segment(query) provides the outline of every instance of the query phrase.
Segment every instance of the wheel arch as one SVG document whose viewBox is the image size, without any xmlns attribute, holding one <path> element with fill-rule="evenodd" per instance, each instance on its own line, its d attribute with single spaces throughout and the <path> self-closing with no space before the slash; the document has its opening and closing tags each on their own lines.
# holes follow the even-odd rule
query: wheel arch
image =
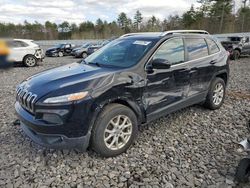
<svg viewBox="0 0 250 188">
<path fill-rule="evenodd" d="M 36 56 L 33 54 L 27 54 L 23 57 L 22 62 L 24 63 L 25 58 L 29 56 L 32 56 L 37 60 Z"/>
<path fill-rule="evenodd" d="M 100 104 L 95 104 L 93 108 L 94 112 L 94 113 L 90 122 L 89 132 L 90 131 L 91 131 L 98 117 L 105 108 L 106 107 L 111 104 L 120 104 L 125 106 L 132 110 L 135 114 L 137 118 L 138 122 L 138 126 L 139 125 L 146 122 L 146 118 L 145 113 L 136 102 L 135 102 L 131 100 L 120 98 L 113 98 L 115 99 L 110 99 L 105 101 Z"/>
<path fill-rule="evenodd" d="M 222 72 L 215 75 L 215 77 L 217 77 L 223 79 L 226 85 L 228 84 L 228 74 L 225 70 L 225 72 Z"/>
<path fill-rule="evenodd" d="M 241 54 L 241 49 L 237 47 L 238 48 L 233 49 L 239 51 Z"/>
</svg>

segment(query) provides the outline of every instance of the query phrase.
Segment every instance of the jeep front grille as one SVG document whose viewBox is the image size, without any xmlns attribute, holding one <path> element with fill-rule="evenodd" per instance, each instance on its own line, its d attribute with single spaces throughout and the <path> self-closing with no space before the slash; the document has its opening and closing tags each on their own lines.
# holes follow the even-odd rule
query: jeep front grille
<svg viewBox="0 0 250 188">
<path fill-rule="evenodd" d="M 30 92 L 24 89 L 19 87 L 17 90 L 17 99 L 22 107 L 29 111 L 29 112 L 34 113 L 34 105 L 36 101 L 37 95 Z"/>
</svg>

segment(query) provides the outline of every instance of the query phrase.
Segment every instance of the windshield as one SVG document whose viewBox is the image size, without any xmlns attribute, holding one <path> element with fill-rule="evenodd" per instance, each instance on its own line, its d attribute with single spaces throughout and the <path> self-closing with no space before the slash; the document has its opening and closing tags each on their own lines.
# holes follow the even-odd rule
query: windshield
<svg viewBox="0 0 250 188">
<path fill-rule="evenodd" d="M 149 50 L 154 44 L 154 42 L 152 39 L 148 40 L 124 39 L 119 39 L 121 40 L 116 40 L 111 42 L 88 57 L 85 60 L 86 63 L 92 63 L 94 64 L 111 66 L 120 67 L 124 68 L 132 66 L 138 63 L 141 59 Z"/>
<path fill-rule="evenodd" d="M 87 44 L 84 44 L 80 47 L 82 48 L 86 48 L 90 46 L 92 44 L 89 43 L 85 43 Z"/>
<path fill-rule="evenodd" d="M 59 44 L 54 47 L 58 48 L 61 48 L 66 44 Z"/>
</svg>

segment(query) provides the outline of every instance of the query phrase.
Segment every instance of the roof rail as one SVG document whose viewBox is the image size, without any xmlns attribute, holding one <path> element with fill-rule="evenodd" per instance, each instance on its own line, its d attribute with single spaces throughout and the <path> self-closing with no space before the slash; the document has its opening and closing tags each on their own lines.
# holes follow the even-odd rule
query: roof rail
<svg viewBox="0 0 250 188">
<path fill-rule="evenodd" d="M 121 38 L 130 36 L 139 35 L 157 35 L 157 33 L 160 37 L 161 33 L 162 32 L 140 32 L 136 33 L 128 33 L 121 36 L 119 37 Z"/>
<path fill-rule="evenodd" d="M 184 33 L 197 34 L 205 34 L 209 35 L 209 33 L 207 31 L 203 30 L 172 30 L 170 31 L 166 31 L 162 32 L 162 36 L 173 34 L 178 33 L 176 34 L 180 33 Z"/>
<path fill-rule="evenodd" d="M 183 33 L 198 34 L 205 34 L 209 35 L 209 33 L 207 31 L 203 30 L 169 30 L 171 31 L 157 32 L 144 32 L 132 33 L 128 33 L 121 36 L 120 37 L 120 38 L 129 37 L 127 36 L 143 35 L 154 35 L 163 36 L 173 34 Z"/>
</svg>

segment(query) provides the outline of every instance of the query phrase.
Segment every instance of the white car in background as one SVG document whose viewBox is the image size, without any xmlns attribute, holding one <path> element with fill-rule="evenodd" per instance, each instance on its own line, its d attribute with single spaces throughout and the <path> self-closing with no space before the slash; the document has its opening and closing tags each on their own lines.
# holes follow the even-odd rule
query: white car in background
<svg viewBox="0 0 250 188">
<path fill-rule="evenodd" d="M 38 45 L 33 42 L 33 40 L 21 39 L 10 39 L 6 41 L 10 49 L 10 53 L 8 59 L 11 62 L 22 62 L 25 66 L 29 67 L 33 67 L 37 65 L 38 61 L 42 61 L 44 57 L 44 55 L 43 51 Z"/>
</svg>

